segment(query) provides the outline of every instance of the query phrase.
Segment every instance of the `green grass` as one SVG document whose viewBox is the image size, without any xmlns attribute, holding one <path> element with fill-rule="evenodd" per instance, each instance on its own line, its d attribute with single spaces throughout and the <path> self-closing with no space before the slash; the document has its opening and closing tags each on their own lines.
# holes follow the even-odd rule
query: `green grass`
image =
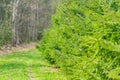
<svg viewBox="0 0 120 80">
<path fill-rule="evenodd" d="M 17 52 L 4 56 L 0 57 L 0 80 L 67 80 L 60 70 L 54 67 L 54 65 L 50 65 L 41 55 L 41 54 L 38 50 L 34 49 L 31 50 L 18 52 Z"/>
</svg>

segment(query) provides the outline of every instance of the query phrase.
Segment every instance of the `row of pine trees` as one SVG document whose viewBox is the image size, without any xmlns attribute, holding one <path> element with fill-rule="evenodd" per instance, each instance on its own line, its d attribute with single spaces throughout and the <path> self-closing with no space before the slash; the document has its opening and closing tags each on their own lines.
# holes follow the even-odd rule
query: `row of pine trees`
<svg viewBox="0 0 120 80">
<path fill-rule="evenodd" d="M 51 27 L 46 30 L 38 48 L 42 53 L 45 58 L 51 63 L 57 65 L 64 72 L 68 79 L 69 80 L 120 80 L 120 0 L 61 0 L 61 1 L 58 5 L 56 12 L 56 14 L 52 16 L 52 23 Z"/>
</svg>

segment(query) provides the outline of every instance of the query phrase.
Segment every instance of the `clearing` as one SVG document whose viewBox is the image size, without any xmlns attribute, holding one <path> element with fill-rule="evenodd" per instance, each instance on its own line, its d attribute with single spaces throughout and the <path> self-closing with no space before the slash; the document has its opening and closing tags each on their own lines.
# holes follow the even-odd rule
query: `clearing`
<svg viewBox="0 0 120 80">
<path fill-rule="evenodd" d="M 35 49 L 28 49 L 23 51 L 13 52 L 10 54 L 5 55 L 0 57 L 0 80 L 66 80 L 65 76 L 62 74 L 60 70 L 54 67 L 54 65 L 49 64 L 41 55 L 41 54 L 38 50 L 34 48 Z"/>
</svg>

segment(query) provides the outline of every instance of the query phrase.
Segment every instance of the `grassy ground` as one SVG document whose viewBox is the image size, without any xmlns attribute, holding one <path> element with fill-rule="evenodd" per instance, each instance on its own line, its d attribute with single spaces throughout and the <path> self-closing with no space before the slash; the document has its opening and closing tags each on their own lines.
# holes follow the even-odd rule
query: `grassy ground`
<svg viewBox="0 0 120 80">
<path fill-rule="evenodd" d="M 6 56 L 4 56 L 0 57 L 0 80 L 66 80 L 65 76 L 62 74 L 60 70 L 56 68 L 52 65 L 51 65 L 42 57 L 40 52 L 39 51 L 35 49 L 30 49 L 32 50 L 17 52 L 13 53 Z"/>
</svg>

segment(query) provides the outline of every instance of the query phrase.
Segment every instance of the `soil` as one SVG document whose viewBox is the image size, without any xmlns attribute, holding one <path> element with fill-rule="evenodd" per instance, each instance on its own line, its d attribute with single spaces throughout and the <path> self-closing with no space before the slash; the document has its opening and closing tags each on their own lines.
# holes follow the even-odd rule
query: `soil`
<svg viewBox="0 0 120 80">
<path fill-rule="evenodd" d="M 3 45 L 0 49 L 0 56 L 1 56 L 15 52 L 17 52 L 27 50 L 34 48 L 35 48 L 36 44 L 37 43 L 32 42 L 30 43 L 26 43 L 18 45 L 17 45 L 14 47 L 9 44 L 10 45 Z"/>
</svg>

